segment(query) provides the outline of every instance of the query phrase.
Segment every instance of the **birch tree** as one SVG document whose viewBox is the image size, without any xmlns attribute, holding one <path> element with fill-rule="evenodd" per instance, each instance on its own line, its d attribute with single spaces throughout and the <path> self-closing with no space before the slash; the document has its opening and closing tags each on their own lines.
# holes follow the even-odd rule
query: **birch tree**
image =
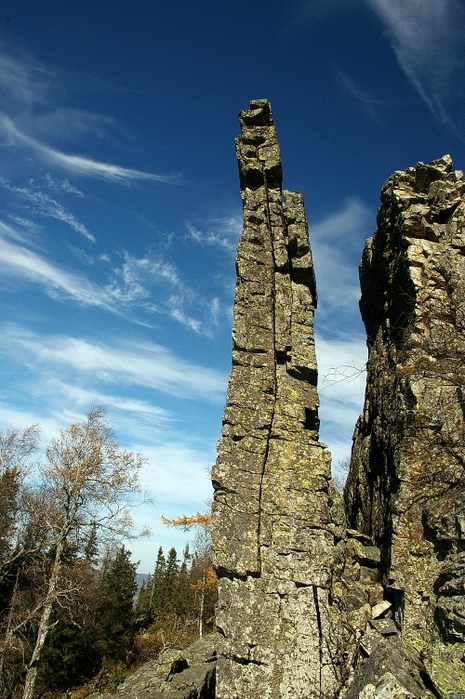
<svg viewBox="0 0 465 699">
<path fill-rule="evenodd" d="M 53 624 L 51 616 L 56 605 L 65 603 L 67 598 L 78 592 L 66 577 L 65 559 L 70 547 L 74 550 L 84 549 L 92 532 L 98 532 L 100 541 L 108 542 L 122 537 L 128 538 L 133 532 L 133 523 L 130 514 L 134 493 L 140 491 L 138 473 L 144 462 L 143 457 L 121 449 L 115 439 L 114 433 L 105 420 L 105 411 L 101 406 L 89 412 L 85 421 L 74 424 L 61 432 L 59 437 L 51 440 L 46 450 L 46 460 L 42 467 L 41 502 L 44 510 L 43 515 L 52 557 L 46 582 L 44 595 L 41 601 L 36 636 L 31 658 L 27 667 L 23 695 L 23 699 L 32 699 L 36 686 L 38 666 L 47 636 Z"/>
</svg>

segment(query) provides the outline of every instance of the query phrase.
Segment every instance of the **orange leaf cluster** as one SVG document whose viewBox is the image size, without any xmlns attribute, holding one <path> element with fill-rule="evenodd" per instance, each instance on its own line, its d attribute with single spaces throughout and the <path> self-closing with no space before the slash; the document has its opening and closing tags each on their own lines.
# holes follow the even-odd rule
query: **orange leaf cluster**
<svg viewBox="0 0 465 699">
<path fill-rule="evenodd" d="M 210 513 L 197 513 L 193 515 L 183 515 L 179 517 L 171 519 L 163 516 L 161 517 L 164 524 L 168 526 L 181 527 L 186 531 L 197 526 L 209 526 L 211 521 L 211 517 Z"/>
</svg>

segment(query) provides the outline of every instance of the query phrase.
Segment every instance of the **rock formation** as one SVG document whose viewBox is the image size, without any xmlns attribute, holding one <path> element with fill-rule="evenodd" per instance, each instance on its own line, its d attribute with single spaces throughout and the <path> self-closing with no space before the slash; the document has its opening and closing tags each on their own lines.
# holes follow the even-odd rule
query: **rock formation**
<svg viewBox="0 0 465 699">
<path fill-rule="evenodd" d="M 158 657 L 145 663 L 120 684 L 114 693 L 108 694 L 97 692 L 86 695 L 90 699 L 215 699 L 216 647 L 216 634 L 211 634 L 198 640 L 183 650 L 168 648 L 162 651 Z"/>
<path fill-rule="evenodd" d="M 396 173 L 384 184 L 376 234 L 366 244 L 361 265 L 361 310 L 367 333 L 369 352 L 365 406 L 356 428 L 352 464 L 345 492 L 349 525 L 371 536 L 381 548 L 385 595 L 392 603 L 405 648 L 418 651 L 436 692 L 447 697 L 447 691 L 465 691 L 463 655 L 465 636 L 465 368 L 465 184 L 462 171 L 453 171 L 450 156 Z"/>
<path fill-rule="evenodd" d="M 236 142 L 245 225 L 238 249 L 232 363 L 218 457 L 214 470 L 213 555 L 219 578 L 218 627 L 223 640 L 220 648 L 217 699 L 244 699 L 317 696 L 331 691 L 336 682 L 331 640 L 332 630 L 328 598 L 335 543 L 328 490 L 330 475 L 330 456 L 324 445 L 318 442 L 318 417 L 317 372 L 314 346 L 313 315 L 316 304 L 315 280 L 302 195 L 282 190 L 282 172 L 279 148 L 269 102 L 258 99 L 239 115 L 243 134 Z"/>
<path fill-rule="evenodd" d="M 465 184 L 462 172 L 454 172 L 449 156 L 394 174 L 383 187 L 377 232 L 366 244 L 361 265 L 361 309 L 368 336 L 369 353 L 365 407 L 355 429 L 352 462 L 343 500 L 331 485 L 329 452 L 318 440 L 318 397 L 313 328 L 316 288 L 302 196 L 282 189 L 282 165 L 270 104 L 258 99 L 240 114 L 242 133 L 236 142 L 245 223 L 238 249 L 232 363 L 217 462 L 214 468 L 213 557 L 219 578 L 217 699 L 421 699 L 465 699 L 465 367 Z"/>
</svg>

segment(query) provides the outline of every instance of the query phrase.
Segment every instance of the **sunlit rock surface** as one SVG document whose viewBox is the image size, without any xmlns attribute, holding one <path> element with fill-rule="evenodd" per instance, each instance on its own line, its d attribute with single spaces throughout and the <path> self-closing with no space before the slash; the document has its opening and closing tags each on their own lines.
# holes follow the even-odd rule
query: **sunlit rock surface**
<svg viewBox="0 0 465 699">
<path fill-rule="evenodd" d="M 318 397 L 313 325 L 316 288 L 302 196 L 282 189 L 282 167 L 270 104 L 258 99 L 240 114 L 242 133 L 236 143 L 245 223 L 238 249 L 231 372 L 217 462 L 214 468 L 213 559 L 219 578 L 217 699 L 401 699 L 465 699 L 465 431 L 465 185 L 461 171 L 454 172 L 450 156 L 394 174 L 383 187 L 377 232 L 366 244 L 361 265 L 362 313 L 367 330 L 369 353 L 365 406 L 355 430 L 352 460 L 344 501 L 331 485 L 329 452 L 318 440 Z"/>
<path fill-rule="evenodd" d="M 465 697 L 464 651 L 465 627 L 465 270 L 465 185 L 462 171 L 454 171 L 449 155 L 395 174 L 384 184 L 376 234 L 366 244 L 360 271 L 362 291 L 361 309 L 367 332 L 369 352 L 365 406 L 356 428 L 352 465 L 345 493 L 349 525 L 370 535 L 381 549 L 385 597 L 392 601 L 395 620 L 407 649 L 418 653 L 435 691 L 444 696 Z"/>
<path fill-rule="evenodd" d="M 318 696 L 332 691 L 336 682 L 331 634 L 332 622 L 328 599 L 335 544 L 329 497 L 330 456 L 325 446 L 318 442 L 318 418 L 317 371 L 314 347 L 313 315 L 316 304 L 315 278 L 302 195 L 282 190 L 282 170 L 279 148 L 270 106 L 266 100 L 256 100 L 240 116 L 242 135 L 236 140 L 244 218 L 243 233 L 238 247 L 233 339 L 232 364 L 217 463 L 214 468 L 213 555 L 219 578 L 218 626 L 223 639 L 219 652 L 217 699 Z"/>
</svg>

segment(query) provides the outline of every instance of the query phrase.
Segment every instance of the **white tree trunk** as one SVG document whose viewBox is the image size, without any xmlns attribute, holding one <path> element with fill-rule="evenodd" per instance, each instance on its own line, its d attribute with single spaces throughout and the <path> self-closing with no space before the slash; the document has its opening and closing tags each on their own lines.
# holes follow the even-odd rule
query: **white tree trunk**
<svg viewBox="0 0 465 699">
<path fill-rule="evenodd" d="M 50 575 L 47 592 L 44 602 L 42 613 L 37 633 L 35 646 L 27 669 L 23 693 L 23 699 L 33 699 L 37 677 L 38 665 L 46 638 L 50 628 L 50 619 L 56 599 L 56 593 L 57 585 L 61 568 L 61 560 L 63 552 L 66 535 L 63 535 L 58 542 L 55 556 Z"/>
<path fill-rule="evenodd" d="M 203 638 L 203 626 L 204 604 L 205 600 L 206 582 L 206 574 L 204 574 L 203 579 L 203 584 L 201 589 L 200 598 L 199 624 L 199 638 Z"/>
</svg>

